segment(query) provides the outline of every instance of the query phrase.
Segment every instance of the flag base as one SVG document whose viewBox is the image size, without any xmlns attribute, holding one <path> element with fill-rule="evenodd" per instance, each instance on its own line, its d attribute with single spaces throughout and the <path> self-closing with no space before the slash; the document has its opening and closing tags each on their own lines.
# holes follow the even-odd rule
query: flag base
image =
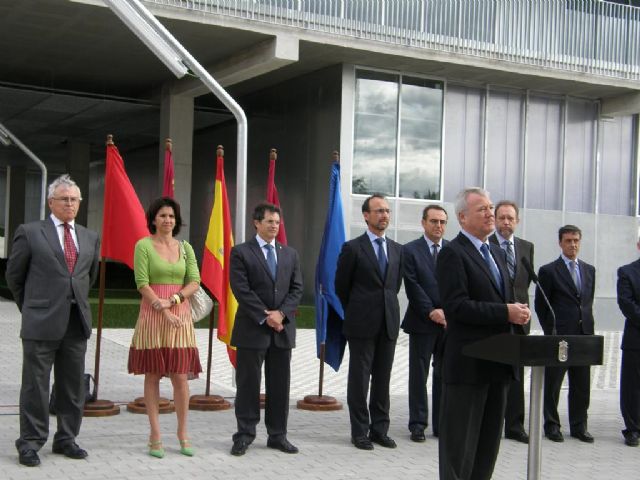
<svg viewBox="0 0 640 480">
<path fill-rule="evenodd" d="M 221 396 L 217 395 L 194 395 L 190 397 L 189 406 L 189 410 L 208 411 L 217 411 L 230 409 L 233 405 Z"/>
<path fill-rule="evenodd" d="M 120 407 L 116 405 L 112 402 L 108 400 L 103 400 L 99 399 L 92 402 L 89 402 L 85 404 L 83 415 L 85 417 L 99 417 L 112 416 L 120 414 Z"/>
<path fill-rule="evenodd" d="M 297 401 L 297 408 L 299 409 L 313 411 L 334 411 L 341 410 L 343 407 L 341 403 L 337 401 L 334 397 L 322 395 L 323 396 L 315 395 L 308 395 L 303 398 L 305 399 Z"/>
<path fill-rule="evenodd" d="M 132 413 L 143 414 L 147 413 L 146 405 L 143 397 L 137 397 L 134 401 L 127 404 L 127 411 Z M 163 397 L 159 397 L 159 414 L 173 413 L 175 409 L 173 402 Z"/>
</svg>

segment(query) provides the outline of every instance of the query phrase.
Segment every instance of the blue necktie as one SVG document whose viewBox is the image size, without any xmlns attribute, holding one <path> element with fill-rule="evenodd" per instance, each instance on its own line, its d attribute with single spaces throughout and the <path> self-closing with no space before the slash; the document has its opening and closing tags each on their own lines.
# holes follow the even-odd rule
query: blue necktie
<svg viewBox="0 0 640 480">
<path fill-rule="evenodd" d="M 272 277 L 272 279 L 276 280 L 276 271 L 277 267 L 273 244 L 265 244 L 264 246 L 267 250 L 267 254 L 266 259 L 268 267 Z"/>
<path fill-rule="evenodd" d="M 503 287 L 502 278 L 500 273 L 491 257 L 488 245 L 485 243 L 483 243 L 480 249 L 482 253 L 484 260 L 488 267 L 493 277 L 496 284 L 499 288 L 502 293 L 503 291 Z"/>
<path fill-rule="evenodd" d="M 388 262 L 386 254 L 383 245 L 385 240 L 379 237 L 374 240 L 378 245 L 378 251 L 377 255 L 379 268 L 383 278 L 386 276 L 386 271 Z"/>
<path fill-rule="evenodd" d="M 574 284 L 579 294 L 581 291 L 581 281 L 577 264 L 578 263 L 574 260 L 573 260 L 569 262 L 570 268 L 571 277 L 572 277 Z"/>
</svg>

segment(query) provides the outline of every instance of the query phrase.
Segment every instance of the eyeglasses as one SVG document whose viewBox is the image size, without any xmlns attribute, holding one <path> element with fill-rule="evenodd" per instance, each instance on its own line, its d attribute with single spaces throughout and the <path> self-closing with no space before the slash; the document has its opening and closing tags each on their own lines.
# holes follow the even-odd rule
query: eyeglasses
<svg viewBox="0 0 640 480">
<path fill-rule="evenodd" d="M 376 213 L 381 215 L 384 214 L 390 214 L 391 212 L 391 210 L 390 209 L 380 208 L 379 209 L 371 210 L 369 211 L 372 213 Z"/>
<path fill-rule="evenodd" d="M 429 223 L 430 223 L 434 225 L 438 225 L 438 224 L 442 225 L 446 225 L 447 224 L 447 220 L 431 219 L 430 218 Z"/>
<path fill-rule="evenodd" d="M 75 204 L 79 203 L 82 199 L 79 197 L 71 197 L 65 196 L 67 197 L 53 197 L 54 200 L 59 201 L 64 203 Z"/>
</svg>

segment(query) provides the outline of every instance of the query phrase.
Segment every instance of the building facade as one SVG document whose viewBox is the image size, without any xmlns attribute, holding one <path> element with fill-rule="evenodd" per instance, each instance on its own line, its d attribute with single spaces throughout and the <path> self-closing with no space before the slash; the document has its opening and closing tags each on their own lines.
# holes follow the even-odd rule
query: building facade
<svg viewBox="0 0 640 480">
<path fill-rule="evenodd" d="M 390 235 L 403 244 L 420 235 L 420 211 L 430 202 L 442 203 L 450 214 L 449 238 L 457 234 L 452 202 L 460 188 L 476 184 L 490 190 L 494 202 L 507 197 L 522 206 L 519 235 L 535 243 L 537 266 L 558 257 L 557 228 L 571 222 L 584 229 L 581 257 L 598 267 L 596 315 L 601 328 L 620 329 L 622 319 L 615 304 L 615 274 L 617 267 L 635 258 L 639 206 L 638 159 L 640 85 L 640 9 L 615 2 L 588 0 L 539 1 L 381 0 L 301 0 L 203 1 L 149 0 L 143 2 L 237 100 L 249 118 L 247 205 L 253 204 L 265 196 L 269 148 L 278 148 L 277 179 L 290 243 L 301 252 L 307 303 L 312 301 L 314 272 L 325 215 L 330 160 L 335 149 L 341 153 L 343 197 L 348 235 L 352 238 L 365 230 L 359 206 L 369 193 L 385 192 L 393 209 Z M 0 67 L 0 122 L 43 156 L 52 176 L 67 171 L 82 180 L 88 226 L 100 230 L 104 173 L 104 136 L 113 133 L 143 206 L 160 193 L 163 138 L 170 135 L 175 145 L 176 193 L 189 219 L 186 234 L 199 253 L 204 243 L 215 181 L 215 147 L 224 144 L 228 190 L 234 206 L 236 133 L 234 117 L 195 79 L 176 80 L 99 0 L 49 0 L 37 10 L 32 1 L 14 2 L 0 0 L 0 43 L 9 57 Z M 40 175 L 13 147 L 0 151 L 0 193 L 4 201 L 5 233 L 22 221 L 37 218 Z M 249 220 L 244 233 L 253 234 Z"/>
</svg>

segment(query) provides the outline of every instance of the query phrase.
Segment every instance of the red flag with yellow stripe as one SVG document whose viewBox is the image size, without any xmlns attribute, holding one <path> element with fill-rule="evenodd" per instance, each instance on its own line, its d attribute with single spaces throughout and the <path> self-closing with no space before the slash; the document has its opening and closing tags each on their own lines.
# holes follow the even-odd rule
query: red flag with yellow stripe
<svg viewBox="0 0 640 480">
<path fill-rule="evenodd" d="M 214 199 L 204 251 L 201 276 L 201 280 L 218 302 L 218 328 L 217 333 L 218 339 L 227 344 L 229 359 L 235 368 L 236 362 L 236 351 L 230 344 L 235 317 L 238 307 L 238 303 L 231 290 L 229 279 L 230 257 L 231 249 L 234 244 L 229 206 L 224 173 L 224 159 L 222 155 L 222 149 L 218 149 L 216 180 L 214 192 Z"/>
</svg>

